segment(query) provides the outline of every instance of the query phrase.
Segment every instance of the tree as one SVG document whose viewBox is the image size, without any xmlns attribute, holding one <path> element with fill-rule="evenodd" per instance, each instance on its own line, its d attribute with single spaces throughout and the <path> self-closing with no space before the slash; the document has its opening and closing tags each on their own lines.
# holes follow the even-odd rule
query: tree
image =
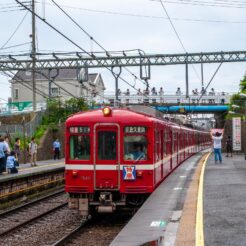
<svg viewBox="0 0 246 246">
<path fill-rule="evenodd" d="M 244 77 L 240 82 L 240 91 L 244 93 L 246 92 L 246 75 L 244 75 Z"/>
<path fill-rule="evenodd" d="M 84 99 L 82 98 L 73 98 L 69 99 L 64 102 L 62 102 L 59 98 L 55 98 L 53 99 L 49 99 L 47 102 L 47 115 L 44 119 L 44 124 L 56 123 L 60 122 L 64 122 L 69 115 L 82 111 L 88 110 L 88 106 Z"/>
</svg>

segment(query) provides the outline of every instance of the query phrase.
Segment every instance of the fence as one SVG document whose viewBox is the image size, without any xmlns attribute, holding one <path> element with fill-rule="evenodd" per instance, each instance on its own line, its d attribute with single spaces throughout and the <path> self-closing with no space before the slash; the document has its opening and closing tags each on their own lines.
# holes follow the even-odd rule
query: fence
<svg viewBox="0 0 246 246">
<path fill-rule="evenodd" d="M 34 115 L 36 116 L 30 121 L 25 123 L 15 124 L 5 124 L 0 126 L 0 134 L 4 135 L 8 132 L 11 136 L 12 135 L 16 134 L 23 135 L 23 131 L 25 126 L 25 130 L 26 136 L 33 136 L 34 133 L 37 128 L 40 124 L 42 120 L 42 118 L 44 114 L 43 112 L 38 112 Z"/>
</svg>

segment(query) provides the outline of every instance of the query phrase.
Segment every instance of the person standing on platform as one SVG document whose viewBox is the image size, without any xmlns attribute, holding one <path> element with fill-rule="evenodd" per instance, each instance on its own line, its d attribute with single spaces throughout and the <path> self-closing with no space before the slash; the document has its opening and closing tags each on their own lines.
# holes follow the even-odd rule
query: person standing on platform
<svg viewBox="0 0 246 246">
<path fill-rule="evenodd" d="M 226 157 L 229 157 L 229 152 L 232 158 L 232 140 L 230 136 L 228 136 L 226 142 L 226 150 L 227 152 Z"/>
<path fill-rule="evenodd" d="M 32 137 L 31 141 L 28 146 L 29 151 L 30 159 L 31 166 L 37 166 L 36 162 L 37 156 L 37 145 L 35 141 L 35 139 L 36 138 Z"/>
<path fill-rule="evenodd" d="M 60 143 L 58 139 L 56 139 L 53 143 L 53 148 L 54 156 L 54 160 L 59 159 L 60 159 L 61 144 Z"/>
<path fill-rule="evenodd" d="M 14 149 L 16 156 L 17 161 L 20 161 L 20 138 L 16 138 L 15 140 Z"/>
<path fill-rule="evenodd" d="M 9 140 L 8 136 L 5 136 L 4 139 L 4 143 L 6 147 L 5 158 L 3 170 L 6 171 L 6 166 L 7 158 L 10 154 L 10 151 Z"/>
<path fill-rule="evenodd" d="M 221 143 L 223 136 L 223 132 L 222 134 L 218 132 L 215 133 L 215 136 L 214 136 L 211 131 L 211 135 L 213 142 L 214 152 L 215 162 L 216 164 L 219 159 L 220 163 L 222 163 L 221 147 Z"/>
<path fill-rule="evenodd" d="M 4 145 L 4 140 L 1 136 L 0 139 L 0 174 L 5 171 L 5 154 L 7 150 L 5 143 Z"/>
<path fill-rule="evenodd" d="M 13 151 L 12 150 L 10 154 L 7 158 L 7 162 L 6 166 L 8 174 L 17 173 L 18 173 L 17 164 L 18 163 L 15 157 L 16 153 Z"/>
</svg>

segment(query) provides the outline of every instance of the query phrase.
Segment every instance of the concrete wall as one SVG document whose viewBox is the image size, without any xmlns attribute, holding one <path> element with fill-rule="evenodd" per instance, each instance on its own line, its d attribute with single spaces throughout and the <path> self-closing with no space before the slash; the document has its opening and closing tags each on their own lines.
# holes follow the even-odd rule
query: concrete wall
<svg viewBox="0 0 246 246">
<path fill-rule="evenodd" d="M 38 150 L 37 159 L 38 161 L 43 160 L 53 159 L 53 143 L 56 138 L 58 138 L 61 143 L 61 149 L 60 158 L 64 158 L 65 152 L 65 127 L 63 123 L 61 126 L 58 126 L 58 131 L 56 132 L 54 132 L 50 129 L 45 132 L 44 136 L 40 139 L 40 143 L 38 145 Z M 26 149 L 21 152 L 21 158 L 20 163 L 30 163 L 27 150 Z"/>
</svg>

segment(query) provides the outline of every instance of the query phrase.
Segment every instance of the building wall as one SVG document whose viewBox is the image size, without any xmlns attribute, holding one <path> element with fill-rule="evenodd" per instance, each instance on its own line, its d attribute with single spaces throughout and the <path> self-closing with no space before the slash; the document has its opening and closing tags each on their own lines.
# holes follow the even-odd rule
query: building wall
<svg viewBox="0 0 246 246">
<path fill-rule="evenodd" d="M 60 96 L 65 100 L 72 97 L 72 96 L 76 97 L 80 97 L 81 95 L 81 86 L 78 82 L 78 81 L 71 80 L 68 80 L 64 81 L 58 81 L 54 82 L 57 84 L 52 83 L 51 85 L 51 89 L 60 87 L 58 96 Z M 33 101 L 33 91 L 27 88 L 21 83 L 15 82 L 16 83 L 12 83 L 12 87 L 11 89 L 13 102 Z M 36 81 L 36 86 L 37 90 L 36 97 L 37 102 L 46 102 L 46 98 L 39 94 L 39 91 L 42 91 L 48 98 L 49 92 L 49 85 L 47 81 Z M 32 82 L 25 82 L 28 86 L 32 88 Z M 18 98 L 15 97 L 15 92 L 16 88 L 18 91 Z M 66 91 L 62 90 L 63 87 Z"/>
</svg>

